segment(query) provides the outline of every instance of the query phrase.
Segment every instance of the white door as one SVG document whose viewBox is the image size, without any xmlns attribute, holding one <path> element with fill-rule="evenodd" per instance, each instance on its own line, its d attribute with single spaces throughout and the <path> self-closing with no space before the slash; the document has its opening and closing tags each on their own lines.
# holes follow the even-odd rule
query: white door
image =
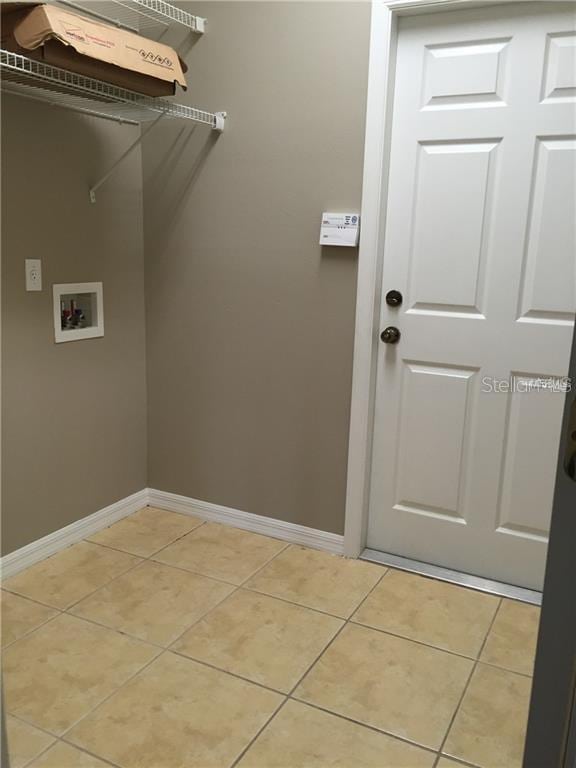
<svg viewBox="0 0 576 768">
<path fill-rule="evenodd" d="M 382 293 L 381 331 L 391 325 L 402 331 L 399 343 L 379 345 L 368 541 L 371 548 L 534 589 L 542 585 L 564 395 L 576 301 L 576 46 L 575 3 L 545 3 L 510 5 L 402 18 L 399 25 Z M 383 301 L 389 290 L 401 291 L 404 301 L 398 309 Z"/>
</svg>

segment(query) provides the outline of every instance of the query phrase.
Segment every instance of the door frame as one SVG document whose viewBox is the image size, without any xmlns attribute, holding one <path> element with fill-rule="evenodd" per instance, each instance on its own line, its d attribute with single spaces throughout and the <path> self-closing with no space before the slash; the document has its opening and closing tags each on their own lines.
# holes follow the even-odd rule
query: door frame
<svg viewBox="0 0 576 768">
<path fill-rule="evenodd" d="M 576 606 L 572 589 L 576 575 L 576 566 L 573 555 L 576 542 L 576 516 L 574 510 L 576 503 L 576 481 L 569 476 L 565 468 L 569 442 L 573 427 L 571 420 L 576 403 L 576 332 L 575 328 L 569 374 L 573 385 L 566 398 L 561 437 L 544 588 L 542 610 L 536 656 L 523 767 L 528 768 L 574 768 L 576 764 Z"/>
<path fill-rule="evenodd" d="M 362 222 L 359 245 L 352 388 L 349 435 L 345 515 L 344 554 L 355 559 L 365 550 L 368 519 L 378 345 L 381 302 L 381 291 L 391 138 L 398 19 L 403 16 L 450 10 L 495 7 L 509 3 L 485 0 L 372 0 L 365 139 L 361 210 Z"/>
</svg>

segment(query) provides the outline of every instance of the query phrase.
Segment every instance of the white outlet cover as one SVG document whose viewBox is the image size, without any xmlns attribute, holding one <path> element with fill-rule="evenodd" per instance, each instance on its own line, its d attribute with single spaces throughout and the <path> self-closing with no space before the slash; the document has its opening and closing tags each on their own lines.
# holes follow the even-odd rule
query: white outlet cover
<svg viewBox="0 0 576 768">
<path fill-rule="evenodd" d="M 42 291 L 42 274 L 41 259 L 25 259 L 26 291 Z"/>
</svg>

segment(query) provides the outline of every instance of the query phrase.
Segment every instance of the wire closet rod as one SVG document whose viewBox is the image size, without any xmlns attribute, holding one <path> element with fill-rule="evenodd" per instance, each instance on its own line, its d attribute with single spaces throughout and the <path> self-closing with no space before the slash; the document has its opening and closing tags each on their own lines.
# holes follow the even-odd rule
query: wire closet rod
<svg viewBox="0 0 576 768">
<path fill-rule="evenodd" d="M 81 110 L 84 102 L 87 112 L 111 117 L 120 121 L 142 122 L 153 119 L 160 113 L 170 118 L 185 119 L 204 124 L 223 132 L 226 114 L 222 112 L 213 113 L 198 108 L 172 102 L 162 98 L 149 97 L 111 84 L 71 72 L 0 48 L 0 69 L 2 73 L 2 88 L 16 95 L 24 95 L 41 101 Z"/>
</svg>

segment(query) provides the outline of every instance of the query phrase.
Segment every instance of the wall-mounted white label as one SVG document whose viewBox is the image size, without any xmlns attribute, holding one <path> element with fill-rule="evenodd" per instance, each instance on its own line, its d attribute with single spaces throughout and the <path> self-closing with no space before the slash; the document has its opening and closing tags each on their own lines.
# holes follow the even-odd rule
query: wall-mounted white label
<svg viewBox="0 0 576 768">
<path fill-rule="evenodd" d="M 322 220 L 320 236 L 320 245 L 326 245 L 354 247 L 358 245 L 360 217 L 358 213 L 333 213 L 325 212 L 322 216 Z"/>
</svg>

